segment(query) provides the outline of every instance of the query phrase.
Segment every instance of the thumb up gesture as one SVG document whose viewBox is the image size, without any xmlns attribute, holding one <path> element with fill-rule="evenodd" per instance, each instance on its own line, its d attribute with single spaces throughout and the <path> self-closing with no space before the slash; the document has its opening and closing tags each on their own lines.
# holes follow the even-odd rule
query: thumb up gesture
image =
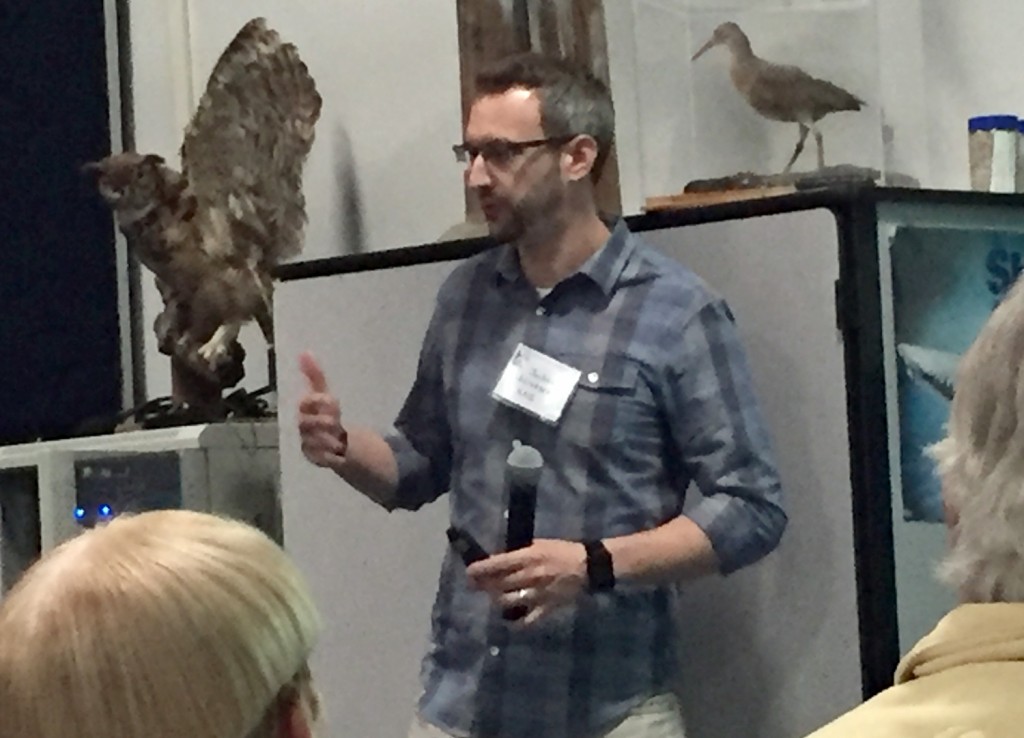
<svg viewBox="0 0 1024 738">
<path fill-rule="evenodd" d="M 307 390 L 300 400 L 298 408 L 298 427 L 303 455 L 315 465 L 339 471 L 345 460 L 348 435 L 341 421 L 340 405 L 336 397 L 331 394 L 323 371 L 311 353 L 305 352 L 299 356 L 300 369 L 307 381 Z"/>
</svg>

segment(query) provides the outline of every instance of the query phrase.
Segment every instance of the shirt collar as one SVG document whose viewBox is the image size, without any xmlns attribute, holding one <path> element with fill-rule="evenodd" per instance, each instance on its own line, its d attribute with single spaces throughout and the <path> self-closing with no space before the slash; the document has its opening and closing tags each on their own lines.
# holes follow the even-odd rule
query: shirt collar
<svg viewBox="0 0 1024 738">
<path fill-rule="evenodd" d="M 903 658 L 897 668 L 895 680 L 898 684 L 963 665 L 1024 659 L 1024 603 L 973 603 L 960 605 L 943 617 L 932 632 L 924 637 Z"/>
<path fill-rule="evenodd" d="M 596 285 L 607 295 L 611 294 L 623 273 L 635 248 L 635 239 L 628 229 L 624 220 L 619 218 L 605 222 L 612 229 L 608 240 L 580 266 L 576 273 L 566 279 L 579 275 L 588 279 Z M 501 249 L 495 268 L 499 281 L 514 282 L 525 278 L 522 272 L 515 244 L 505 244 Z"/>
</svg>

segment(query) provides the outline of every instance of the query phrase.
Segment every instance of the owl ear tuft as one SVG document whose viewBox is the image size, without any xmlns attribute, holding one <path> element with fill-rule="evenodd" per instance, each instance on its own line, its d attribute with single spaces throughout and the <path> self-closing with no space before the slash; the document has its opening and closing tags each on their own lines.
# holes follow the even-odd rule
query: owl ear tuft
<svg viewBox="0 0 1024 738">
<path fill-rule="evenodd" d="M 163 157 L 156 154 L 148 154 L 143 157 L 143 163 L 148 166 L 152 167 L 156 167 L 161 165 L 165 163 L 165 159 Z"/>
</svg>

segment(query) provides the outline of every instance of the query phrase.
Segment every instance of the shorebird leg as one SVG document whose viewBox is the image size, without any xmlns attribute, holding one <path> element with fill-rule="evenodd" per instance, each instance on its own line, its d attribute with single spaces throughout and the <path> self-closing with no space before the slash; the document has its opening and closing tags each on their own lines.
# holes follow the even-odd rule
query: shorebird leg
<svg viewBox="0 0 1024 738">
<path fill-rule="evenodd" d="M 816 128 L 818 127 L 812 125 L 812 129 L 817 147 L 817 155 L 818 169 L 824 169 L 825 165 L 824 155 L 823 138 L 822 133 Z"/>
<path fill-rule="evenodd" d="M 799 138 L 793 153 L 789 161 L 783 170 L 783 174 L 788 174 L 796 160 L 803 150 L 805 141 L 809 131 L 809 127 L 803 123 L 799 123 L 800 129 L 800 133 Z"/>
</svg>

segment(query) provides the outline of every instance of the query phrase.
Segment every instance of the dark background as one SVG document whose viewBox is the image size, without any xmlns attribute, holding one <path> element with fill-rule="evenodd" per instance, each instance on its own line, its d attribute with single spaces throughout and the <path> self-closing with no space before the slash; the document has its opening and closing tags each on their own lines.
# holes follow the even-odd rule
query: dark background
<svg viewBox="0 0 1024 738">
<path fill-rule="evenodd" d="M 110 150 L 103 0 L 0 0 L 0 444 L 67 435 L 83 420 L 113 414 L 120 408 L 120 345 L 118 329 L 116 267 L 111 215 L 88 178 L 80 173 L 81 164 L 105 156 Z"/>
</svg>

